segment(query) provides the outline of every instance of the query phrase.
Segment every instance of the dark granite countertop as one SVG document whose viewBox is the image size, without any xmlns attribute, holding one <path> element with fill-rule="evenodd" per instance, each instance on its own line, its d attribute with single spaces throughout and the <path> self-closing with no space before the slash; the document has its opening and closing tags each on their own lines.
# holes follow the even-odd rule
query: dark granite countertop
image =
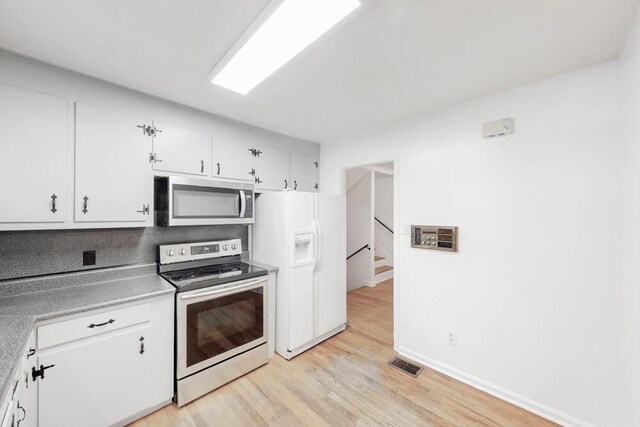
<svg viewBox="0 0 640 427">
<path fill-rule="evenodd" d="M 10 384 L 30 334 L 36 322 L 43 321 L 146 299 L 161 295 L 175 293 L 175 288 L 156 274 L 156 264 L 144 264 L 140 265 L 63 274 L 27 279 L 0 282 L 0 403 L 4 400 L 10 388 Z"/>
</svg>

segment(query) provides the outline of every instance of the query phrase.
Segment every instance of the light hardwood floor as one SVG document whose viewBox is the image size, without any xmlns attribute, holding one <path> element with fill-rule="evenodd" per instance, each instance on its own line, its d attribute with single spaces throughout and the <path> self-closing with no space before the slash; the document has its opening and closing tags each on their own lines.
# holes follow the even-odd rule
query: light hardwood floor
<svg viewBox="0 0 640 427">
<path fill-rule="evenodd" d="M 348 328 L 343 332 L 290 361 L 286 361 L 277 355 L 265 366 L 179 409 L 174 405 L 168 406 L 134 423 L 137 427 L 176 426 L 252 426 L 256 425 L 289 426 L 361 426 L 383 425 L 406 426 L 428 425 L 439 426 L 539 426 L 555 424 L 428 368 L 416 379 L 390 368 L 387 364 L 395 354 L 392 349 L 393 331 L 393 283 L 391 279 L 372 288 L 362 288 L 348 294 Z"/>
</svg>

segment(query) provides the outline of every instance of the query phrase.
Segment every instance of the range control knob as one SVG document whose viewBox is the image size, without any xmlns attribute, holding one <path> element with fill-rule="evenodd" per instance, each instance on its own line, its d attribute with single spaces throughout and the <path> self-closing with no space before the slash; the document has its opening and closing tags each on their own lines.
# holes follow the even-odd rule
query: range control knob
<svg viewBox="0 0 640 427">
<path fill-rule="evenodd" d="M 166 251 L 166 254 L 169 256 L 173 256 L 174 254 L 174 250 L 172 249 L 170 249 Z"/>
<path fill-rule="evenodd" d="M 232 244 L 231 246 L 232 250 L 236 250 L 237 249 L 237 245 L 236 244 Z"/>
<path fill-rule="evenodd" d="M 183 248 L 181 248 L 178 253 L 181 255 L 186 255 L 186 250 Z"/>
<path fill-rule="evenodd" d="M 227 251 L 228 249 L 228 244 L 227 246 L 226 244 L 222 246 L 223 251 Z"/>
</svg>

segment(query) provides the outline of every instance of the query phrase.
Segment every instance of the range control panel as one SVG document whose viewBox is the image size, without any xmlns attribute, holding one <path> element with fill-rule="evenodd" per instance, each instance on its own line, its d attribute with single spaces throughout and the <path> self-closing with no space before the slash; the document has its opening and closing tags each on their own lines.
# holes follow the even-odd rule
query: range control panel
<svg viewBox="0 0 640 427">
<path fill-rule="evenodd" d="M 411 232 L 412 240 L 411 247 L 416 248 L 436 250 L 442 251 L 457 252 L 457 242 L 458 228 L 450 226 L 411 225 Z"/>
<path fill-rule="evenodd" d="M 224 241 L 180 244 L 170 245 L 163 245 L 159 247 L 160 257 L 160 264 L 171 264 L 171 263 L 213 258 L 234 255 L 238 255 L 242 253 L 242 244 L 240 239 L 233 239 Z"/>
</svg>

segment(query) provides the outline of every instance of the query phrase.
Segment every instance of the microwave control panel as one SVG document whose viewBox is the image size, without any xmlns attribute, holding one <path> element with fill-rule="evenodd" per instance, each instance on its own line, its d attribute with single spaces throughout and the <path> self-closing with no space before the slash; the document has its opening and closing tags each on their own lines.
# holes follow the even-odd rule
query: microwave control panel
<svg viewBox="0 0 640 427">
<path fill-rule="evenodd" d="M 458 227 L 449 226 L 411 225 L 411 239 L 412 237 L 411 247 L 416 248 L 453 252 L 457 252 L 458 246 Z"/>
</svg>

